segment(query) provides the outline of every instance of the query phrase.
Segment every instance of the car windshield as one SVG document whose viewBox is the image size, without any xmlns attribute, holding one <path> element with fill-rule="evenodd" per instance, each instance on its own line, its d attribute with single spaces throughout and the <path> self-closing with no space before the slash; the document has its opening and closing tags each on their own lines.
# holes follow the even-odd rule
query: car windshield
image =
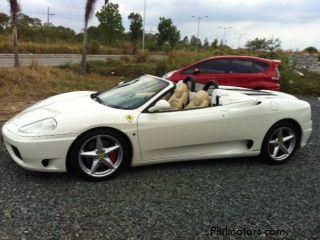
<svg viewBox="0 0 320 240">
<path fill-rule="evenodd" d="M 169 83 L 163 80 L 150 76 L 143 76 L 139 78 L 125 83 L 124 83 L 119 86 L 108 91 L 102 93 L 97 96 L 100 102 L 109 107 L 121 109 L 130 110 L 138 108 L 147 102 L 158 93 L 167 87 Z"/>
</svg>

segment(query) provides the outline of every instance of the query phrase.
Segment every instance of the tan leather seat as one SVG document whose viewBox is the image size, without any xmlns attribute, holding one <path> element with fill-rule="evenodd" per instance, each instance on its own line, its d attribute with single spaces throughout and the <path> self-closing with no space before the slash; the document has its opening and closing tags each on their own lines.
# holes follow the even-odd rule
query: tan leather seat
<svg viewBox="0 0 320 240">
<path fill-rule="evenodd" d="M 189 92 L 188 88 L 186 84 L 180 83 L 182 84 L 178 84 L 176 89 L 175 89 L 174 93 L 168 101 L 170 103 L 172 111 L 173 110 L 181 110 L 187 105 L 189 97 Z"/>
<path fill-rule="evenodd" d="M 209 107 L 210 105 L 210 100 L 209 95 L 206 91 L 202 90 L 201 90 L 197 92 L 190 103 L 189 104 L 185 109 L 189 109 L 200 108 Z"/>
</svg>

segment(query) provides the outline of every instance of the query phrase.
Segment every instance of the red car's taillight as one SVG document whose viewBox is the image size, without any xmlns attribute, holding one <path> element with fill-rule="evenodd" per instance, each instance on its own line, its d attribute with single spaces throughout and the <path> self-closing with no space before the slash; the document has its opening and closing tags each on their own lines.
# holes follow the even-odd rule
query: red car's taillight
<svg viewBox="0 0 320 240">
<path fill-rule="evenodd" d="M 278 82 L 282 79 L 281 78 L 280 72 L 278 68 L 279 66 L 279 62 L 274 62 L 273 64 L 273 68 L 271 78 L 272 81 Z"/>
<path fill-rule="evenodd" d="M 274 81 L 280 81 L 281 77 L 280 79 L 280 76 L 276 77 L 272 77 L 270 78 Z"/>
</svg>

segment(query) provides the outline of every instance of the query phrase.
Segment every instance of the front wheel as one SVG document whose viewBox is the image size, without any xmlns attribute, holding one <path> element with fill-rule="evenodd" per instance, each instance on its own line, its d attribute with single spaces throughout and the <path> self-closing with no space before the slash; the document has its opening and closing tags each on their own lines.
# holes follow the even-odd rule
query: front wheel
<svg viewBox="0 0 320 240">
<path fill-rule="evenodd" d="M 299 139 L 299 133 L 295 125 L 289 122 L 281 122 L 276 124 L 269 130 L 264 139 L 261 151 L 261 157 L 269 163 L 274 164 L 281 164 L 286 162 L 291 159 L 295 152 L 298 147 Z"/>
<path fill-rule="evenodd" d="M 72 169 L 81 176 L 94 181 L 106 180 L 114 175 L 124 166 L 129 162 L 130 154 L 130 150 L 126 149 L 128 146 L 127 140 L 120 134 L 111 130 L 94 130 L 87 133 L 82 136 L 76 141 L 71 150 L 70 159 Z"/>
</svg>

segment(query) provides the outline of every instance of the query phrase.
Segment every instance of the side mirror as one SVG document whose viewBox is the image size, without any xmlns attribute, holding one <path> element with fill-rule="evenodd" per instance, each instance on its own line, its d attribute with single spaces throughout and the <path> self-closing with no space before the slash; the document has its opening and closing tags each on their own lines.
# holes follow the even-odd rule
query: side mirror
<svg viewBox="0 0 320 240">
<path fill-rule="evenodd" d="M 159 111 L 166 111 L 170 110 L 171 107 L 168 101 L 164 100 L 161 100 L 157 102 L 153 107 L 149 108 L 148 112 L 149 111 L 151 113 Z"/>
<path fill-rule="evenodd" d="M 194 76 L 195 75 L 200 74 L 200 69 L 199 68 L 195 68 L 193 71 Z"/>
</svg>

